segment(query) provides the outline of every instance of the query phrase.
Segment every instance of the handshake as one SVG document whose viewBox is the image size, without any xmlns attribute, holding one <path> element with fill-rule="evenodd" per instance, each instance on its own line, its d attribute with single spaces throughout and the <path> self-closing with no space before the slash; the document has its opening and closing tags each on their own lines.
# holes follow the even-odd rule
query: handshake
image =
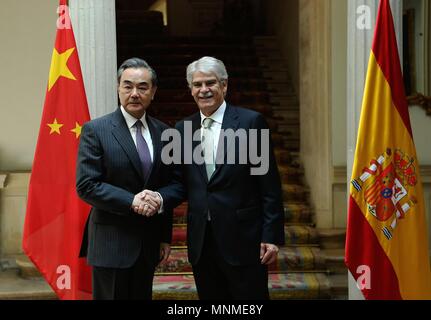
<svg viewBox="0 0 431 320">
<path fill-rule="evenodd" d="M 136 213 L 143 216 L 150 217 L 158 213 L 160 209 L 162 204 L 162 200 L 160 195 L 153 191 L 149 190 L 145 190 L 135 195 L 132 205 L 132 208 L 134 211 Z"/>
</svg>

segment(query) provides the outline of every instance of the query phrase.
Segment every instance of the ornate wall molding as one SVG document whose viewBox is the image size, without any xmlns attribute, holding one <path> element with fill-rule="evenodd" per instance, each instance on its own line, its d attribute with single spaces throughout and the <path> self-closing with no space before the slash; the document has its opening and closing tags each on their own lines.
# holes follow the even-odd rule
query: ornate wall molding
<svg viewBox="0 0 431 320">
<path fill-rule="evenodd" d="M 431 116 L 431 96 L 426 96 L 420 93 L 407 97 L 407 100 L 410 106 L 418 106 L 422 107 L 425 111 L 427 116 Z"/>
</svg>

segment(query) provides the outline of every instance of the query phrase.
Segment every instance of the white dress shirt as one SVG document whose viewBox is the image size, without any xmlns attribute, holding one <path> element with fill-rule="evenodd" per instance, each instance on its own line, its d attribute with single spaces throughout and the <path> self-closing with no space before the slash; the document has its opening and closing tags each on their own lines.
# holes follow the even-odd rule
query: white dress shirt
<svg viewBox="0 0 431 320">
<path fill-rule="evenodd" d="M 217 151 L 219 140 L 221 130 L 224 116 L 226 109 L 226 103 L 224 100 L 222 104 L 210 117 L 206 117 L 202 112 L 200 112 L 201 118 L 201 128 L 203 128 L 203 122 L 206 118 L 210 118 L 214 121 L 211 126 L 211 130 L 213 131 L 214 135 L 213 134 L 214 140 L 214 147 L 213 151 L 214 151 L 213 155 L 217 155 Z M 201 130 L 201 140 L 202 138 L 202 131 L 204 130 Z"/>
<path fill-rule="evenodd" d="M 206 117 L 202 112 L 200 112 L 201 118 L 201 128 L 203 128 L 203 122 L 206 118 L 210 118 L 214 121 L 213 122 L 211 126 L 211 130 L 213 131 L 214 142 L 213 151 L 214 159 L 216 159 L 217 151 L 223 120 L 226 109 L 226 103 L 224 100 L 222 104 L 210 117 Z M 207 217 L 208 221 L 211 221 L 211 215 L 209 211 L 208 210 Z M 201 141 L 202 139 L 203 129 L 202 131 L 201 129 Z"/>
<path fill-rule="evenodd" d="M 214 146 L 214 155 L 218 154 L 216 153 L 218 145 L 220 133 L 224 116 L 226 109 L 226 103 L 227 102 L 223 101 L 222 105 L 217 109 L 215 113 L 210 116 L 210 118 L 214 121 L 212 125 L 211 124 L 211 128 L 214 132 L 214 139 L 215 137 Z M 201 112 L 200 111 L 201 121 L 201 127 L 203 127 L 203 122 L 207 117 Z M 162 205 L 160 210 L 159 213 L 163 210 L 163 200 L 162 196 L 158 193 L 159 196 L 162 202 Z M 210 217 L 208 212 L 208 218 L 210 221 Z M 202 138 L 202 129 L 201 131 L 201 140 Z"/>
<path fill-rule="evenodd" d="M 151 136 L 148 125 L 146 119 L 146 113 L 144 113 L 143 117 L 140 119 L 143 124 L 141 132 L 148 146 L 149 152 L 150 152 L 151 160 L 154 161 L 154 149 Z M 136 133 L 137 129 L 134 125 L 139 119 L 137 119 L 131 115 L 125 110 L 123 106 L 121 106 L 121 111 L 125 119 L 133 140 L 136 147 L 137 144 L 136 139 Z M 161 201 L 161 205 L 158 211 L 158 215 L 159 214 L 163 213 L 163 199 L 160 194 L 156 192 L 159 196 Z"/>
<path fill-rule="evenodd" d="M 141 135 L 142 134 L 148 146 L 152 162 L 154 159 L 154 149 L 151 136 L 148 125 L 146 119 L 146 113 L 144 113 L 143 117 L 140 119 L 137 119 L 131 115 L 125 110 L 123 106 L 121 106 L 121 111 L 125 119 L 131 135 L 135 145 L 135 147 L 137 143 L 136 140 L 136 134 L 137 128 L 138 127 L 134 126 L 137 121 L 141 119 L 141 121 L 143 125 L 141 131 Z"/>
</svg>

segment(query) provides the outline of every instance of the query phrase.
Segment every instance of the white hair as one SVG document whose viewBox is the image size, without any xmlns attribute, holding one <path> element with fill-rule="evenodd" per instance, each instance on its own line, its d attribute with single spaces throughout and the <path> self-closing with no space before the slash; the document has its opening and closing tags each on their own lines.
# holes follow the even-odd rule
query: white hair
<svg viewBox="0 0 431 320">
<path fill-rule="evenodd" d="M 206 56 L 202 58 L 191 63 L 187 68 L 186 74 L 187 80 L 189 87 L 191 87 L 194 72 L 201 72 L 206 74 L 213 73 L 217 77 L 219 81 L 223 81 L 228 80 L 228 74 L 226 68 L 224 64 L 221 60 L 211 57 Z"/>
</svg>

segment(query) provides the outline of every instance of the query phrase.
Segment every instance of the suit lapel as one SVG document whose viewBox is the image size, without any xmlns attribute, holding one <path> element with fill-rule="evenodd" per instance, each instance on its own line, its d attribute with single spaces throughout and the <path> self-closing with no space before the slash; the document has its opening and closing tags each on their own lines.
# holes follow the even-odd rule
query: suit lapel
<svg viewBox="0 0 431 320">
<path fill-rule="evenodd" d="M 220 134 L 218 146 L 222 146 L 221 139 L 223 139 L 222 132 L 223 131 L 231 128 L 234 132 L 238 129 L 239 125 L 238 115 L 236 109 L 231 106 L 227 104 L 225 112 L 223 119 L 222 126 Z M 236 141 L 228 141 L 225 138 L 223 146 L 224 145 L 223 151 L 221 148 L 217 148 L 216 159 L 223 159 L 223 162 L 221 164 L 217 164 L 218 160 L 216 160 L 216 167 L 215 171 L 212 176 L 211 180 L 213 180 L 222 168 L 224 163 L 226 163 L 227 159 L 227 154 L 228 150 L 232 147 L 232 145 Z"/>
<path fill-rule="evenodd" d="M 112 126 L 113 124 L 112 133 L 117 141 L 121 146 L 129 158 L 133 165 L 133 166 L 138 173 L 142 179 L 144 179 L 142 170 L 141 166 L 141 162 L 135 145 L 131 136 L 130 131 L 124 118 L 121 112 L 120 107 L 113 113 Z"/>
</svg>

